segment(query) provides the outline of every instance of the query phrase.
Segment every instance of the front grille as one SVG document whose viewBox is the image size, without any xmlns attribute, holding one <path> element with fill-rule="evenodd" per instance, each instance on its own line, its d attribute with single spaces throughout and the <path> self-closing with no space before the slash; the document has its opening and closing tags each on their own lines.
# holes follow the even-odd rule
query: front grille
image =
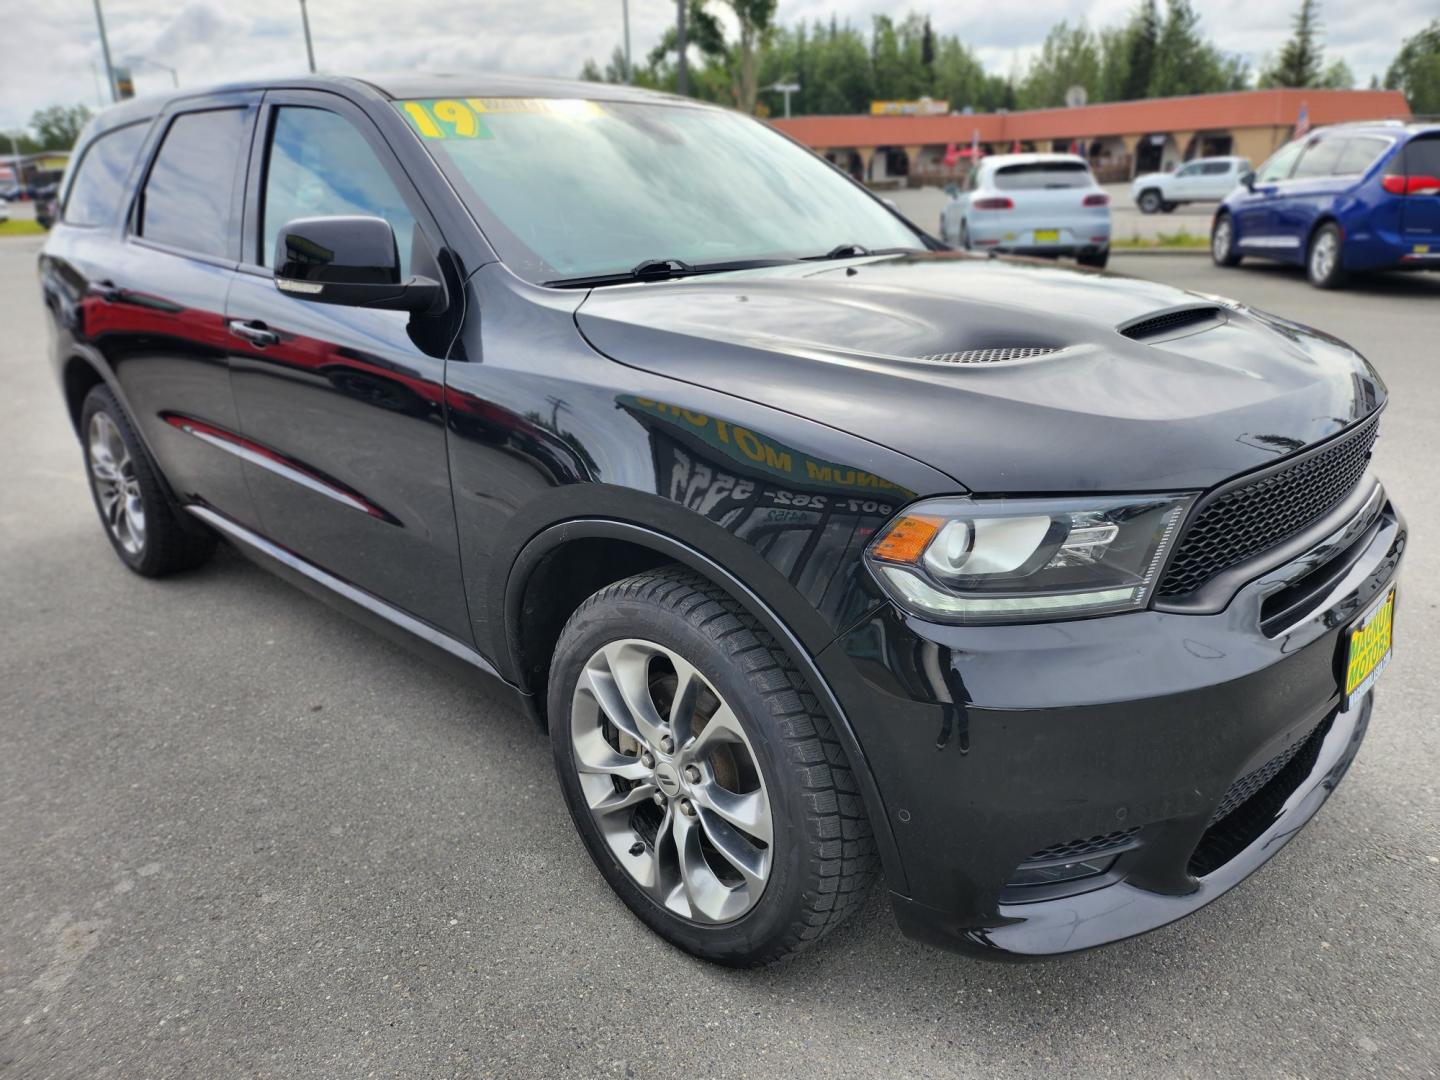
<svg viewBox="0 0 1440 1080">
<path fill-rule="evenodd" d="M 1139 828 L 1131 828 L 1104 834 L 1070 840 L 1040 849 L 1026 858 L 1023 865 L 1062 860 L 1080 860 L 1098 852 L 1107 852 L 1128 847 L 1139 832 Z"/>
<path fill-rule="evenodd" d="M 1351 493 L 1364 475 L 1378 430 L 1378 417 L 1372 417 L 1337 439 L 1285 466 L 1222 490 L 1202 502 L 1191 517 L 1156 593 L 1163 598 L 1183 597 L 1196 591 L 1222 572 L 1289 539 L 1328 513 Z"/>
<path fill-rule="evenodd" d="M 1121 324 L 1117 329 L 1121 335 L 1134 339 L 1143 339 L 1161 336 L 1189 326 L 1205 322 L 1211 322 L 1223 317 L 1223 309 L 1207 305 L 1173 310 Z"/>
<path fill-rule="evenodd" d="M 925 361 L 962 364 L 999 362 L 1045 355 L 1059 351 L 1058 347 L 1044 346 L 1042 347 L 1004 347 L 977 349 L 926 355 L 917 358 Z"/>
</svg>

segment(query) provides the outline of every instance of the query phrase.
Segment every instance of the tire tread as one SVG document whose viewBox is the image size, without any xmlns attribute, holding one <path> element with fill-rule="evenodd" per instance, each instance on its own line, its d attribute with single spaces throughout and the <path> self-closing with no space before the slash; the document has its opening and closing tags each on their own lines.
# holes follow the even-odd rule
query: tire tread
<svg viewBox="0 0 1440 1080">
<path fill-rule="evenodd" d="M 766 704 L 770 728 L 800 778 L 806 812 L 802 827 L 807 849 L 805 855 L 817 888 L 804 896 L 799 920 L 763 954 L 744 960 L 745 967 L 772 963 L 813 944 L 843 922 L 863 902 L 880 868 L 877 850 L 858 785 L 843 748 L 823 707 L 786 651 L 748 611 L 721 588 L 692 569 L 670 566 L 635 575 L 603 588 L 581 604 L 566 627 L 580 620 L 594 607 L 619 601 L 647 603 L 671 609 L 717 645 L 747 676 Z"/>
</svg>

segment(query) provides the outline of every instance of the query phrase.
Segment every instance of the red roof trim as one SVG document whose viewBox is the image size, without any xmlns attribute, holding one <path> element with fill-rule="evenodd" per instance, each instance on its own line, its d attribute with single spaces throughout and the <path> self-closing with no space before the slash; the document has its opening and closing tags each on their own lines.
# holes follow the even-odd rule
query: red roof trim
<svg viewBox="0 0 1440 1080">
<path fill-rule="evenodd" d="M 1400 91 L 1273 89 L 1101 104 L 1071 109 L 1046 109 L 1003 114 L 952 115 L 935 117 L 850 115 L 844 116 L 811 116 L 772 120 L 775 127 L 801 142 L 819 148 L 894 146 L 981 142 L 1090 138 L 1106 136 L 1295 125 L 1302 103 L 1308 108 L 1311 126 L 1363 120 L 1408 119 L 1412 116 L 1404 96 Z"/>
</svg>

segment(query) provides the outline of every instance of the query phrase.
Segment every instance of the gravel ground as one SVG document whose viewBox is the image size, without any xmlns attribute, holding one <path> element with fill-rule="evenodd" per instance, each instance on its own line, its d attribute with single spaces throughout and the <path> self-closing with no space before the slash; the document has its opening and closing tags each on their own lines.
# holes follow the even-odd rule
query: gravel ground
<svg viewBox="0 0 1440 1080">
<path fill-rule="evenodd" d="M 547 744 L 500 690 L 463 685 L 228 553 L 200 573 L 160 583 L 129 575 L 108 550 L 86 495 L 77 450 L 49 372 L 33 267 L 37 240 L 0 242 L 0 433 L 12 450 L 0 492 L 0 1077 L 902 1077 L 1411 1077 L 1440 1075 L 1440 719 L 1431 687 L 1439 676 L 1440 474 L 1432 462 L 1440 415 L 1440 277 L 1391 279 L 1338 295 L 1311 291 L 1296 271 L 1215 269 L 1199 258 L 1115 258 L 1115 268 L 1235 296 L 1349 337 L 1377 362 L 1394 392 L 1377 465 L 1414 527 L 1397 620 L 1398 656 L 1383 679 L 1368 741 L 1346 783 L 1312 825 L 1254 879 L 1188 920 L 1143 938 L 1061 962 L 999 967 L 931 950 L 901 938 L 881 896 L 821 947 L 780 968 L 741 974 L 696 963 L 653 937 L 610 895 L 572 831 L 551 773 Z"/>
</svg>

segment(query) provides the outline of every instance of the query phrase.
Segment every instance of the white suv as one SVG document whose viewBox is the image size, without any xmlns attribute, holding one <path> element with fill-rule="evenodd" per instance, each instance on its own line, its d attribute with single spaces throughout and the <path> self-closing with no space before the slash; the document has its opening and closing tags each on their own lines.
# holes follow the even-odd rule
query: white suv
<svg viewBox="0 0 1440 1080">
<path fill-rule="evenodd" d="M 1111 229 L 1109 198 L 1096 182 L 1085 159 L 1074 155 L 1028 153 L 991 156 L 976 164 L 963 190 L 954 184 L 947 190 L 948 200 L 941 212 L 940 233 L 946 243 L 966 249 L 991 250 L 1042 256 L 1073 255 L 1082 266 L 1104 267 L 1108 259 Z"/>
<path fill-rule="evenodd" d="M 1231 192 L 1252 169 L 1250 160 L 1239 157 L 1214 157 L 1192 160 L 1173 172 L 1146 174 L 1135 178 L 1131 185 L 1132 198 L 1143 213 L 1170 212 L 1178 205 L 1199 201 L 1219 201 Z"/>
</svg>

